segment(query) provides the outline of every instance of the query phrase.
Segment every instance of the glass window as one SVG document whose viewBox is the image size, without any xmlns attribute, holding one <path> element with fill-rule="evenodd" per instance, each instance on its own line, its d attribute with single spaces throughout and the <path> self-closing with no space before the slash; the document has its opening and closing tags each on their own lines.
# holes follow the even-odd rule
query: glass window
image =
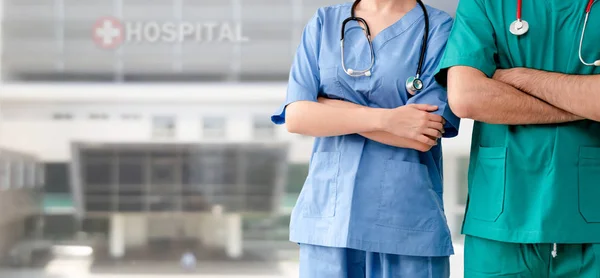
<svg viewBox="0 0 600 278">
<path fill-rule="evenodd" d="M 37 164 L 36 165 L 37 169 L 36 174 L 37 184 L 40 186 L 45 186 L 45 175 L 46 177 L 44 165 L 39 163 Z"/>
<path fill-rule="evenodd" d="M 9 162 L 6 157 L 0 157 L 0 189 L 8 189 L 10 186 L 10 166 Z"/>
<path fill-rule="evenodd" d="M 16 188 L 22 188 L 24 183 L 23 162 L 17 159 L 13 159 L 10 163 L 11 165 L 11 169 L 10 167 L 11 173 L 11 187 Z"/>
<path fill-rule="evenodd" d="M 145 173 L 144 168 L 145 168 L 143 156 L 138 158 L 134 158 L 120 159 L 119 162 L 119 184 L 122 185 L 126 184 L 127 185 L 140 185 L 145 184 L 144 177 Z"/>
<path fill-rule="evenodd" d="M 151 176 L 151 184 L 156 185 L 160 184 L 161 185 L 172 185 L 176 183 L 176 161 L 170 159 L 165 158 L 161 159 L 152 159 Z"/>
<path fill-rule="evenodd" d="M 46 186 L 46 192 L 55 193 L 66 193 L 70 192 L 69 176 L 67 163 L 46 163 L 45 166 L 46 175 L 43 175 L 43 173 L 37 173 L 42 176 L 37 178 L 43 178 L 43 182 Z"/>
<path fill-rule="evenodd" d="M 247 183 L 252 187 L 248 190 L 255 191 L 260 194 L 267 194 L 271 191 L 276 179 L 279 162 L 276 158 L 277 154 L 263 151 L 258 152 L 250 152 L 246 158 L 251 162 L 247 166 Z"/>
<path fill-rule="evenodd" d="M 226 119 L 223 117 L 207 117 L 203 119 L 203 125 L 202 129 L 204 138 L 226 138 Z"/>
<path fill-rule="evenodd" d="M 93 113 L 89 116 L 91 120 L 107 120 L 109 118 L 108 114 L 102 113 Z"/>
<path fill-rule="evenodd" d="M 121 117 L 123 120 L 130 121 L 136 121 L 141 119 L 142 117 L 141 115 L 137 114 L 129 113 L 125 113 L 127 114 L 122 114 Z"/>
<path fill-rule="evenodd" d="M 220 150 L 216 149 L 212 150 L 202 150 L 191 166 L 193 170 L 199 172 L 196 174 L 199 179 L 199 183 L 210 185 L 230 185 L 236 183 L 238 161 L 235 150 Z"/>
<path fill-rule="evenodd" d="M 52 116 L 53 119 L 58 121 L 63 120 L 69 120 L 73 119 L 73 115 L 68 113 L 54 113 Z"/>
<path fill-rule="evenodd" d="M 26 186 L 31 188 L 35 187 L 35 165 L 33 161 L 27 161 L 25 165 L 25 184 Z"/>
<path fill-rule="evenodd" d="M 153 127 L 152 133 L 153 137 L 158 138 L 171 138 L 175 137 L 176 131 L 176 120 L 174 116 L 153 116 L 152 129 Z"/>
<path fill-rule="evenodd" d="M 254 138 L 257 139 L 271 139 L 275 137 L 275 125 L 271 123 L 270 117 L 269 117 L 265 115 L 263 116 L 257 116 L 254 118 L 253 125 Z"/>
<path fill-rule="evenodd" d="M 111 183 L 113 172 L 110 163 L 107 161 L 103 163 L 101 162 L 86 163 L 85 168 L 85 183 L 88 185 L 99 185 L 109 187 Z"/>
</svg>

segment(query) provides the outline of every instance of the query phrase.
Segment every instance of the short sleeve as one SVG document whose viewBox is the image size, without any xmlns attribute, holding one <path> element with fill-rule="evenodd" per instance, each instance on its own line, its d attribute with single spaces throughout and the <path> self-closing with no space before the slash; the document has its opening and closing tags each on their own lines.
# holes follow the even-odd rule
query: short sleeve
<svg viewBox="0 0 600 278">
<path fill-rule="evenodd" d="M 482 0 L 461 0 L 459 3 L 454 24 L 442 59 L 439 65 L 436 76 L 437 81 L 443 86 L 447 87 L 447 69 L 454 66 L 468 66 L 479 70 L 486 74 L 488 77 L 492 77 L 496 69 L 495 57 L 497 52 L 494 29 L 492 24 L 488 18 L 485 6 Z"/>
<path fill-rule="evenodd" d="M 285 124 L 285 113 L 287 105 L 299 101 L 317 101 L 318 93 L 320 84 L 318 68 L 318 56 L 320 45 L 322 23 L 318 11 L 304 29 L 301 40 L 296 52 L 289 76 L 286 99 L 271 117 L 272 122 L 276 124 Z"/>
<path fill-rule="evenodd" d="M 442 56 L 452 25 L 452 19 L 448 16 L 443 22 L 432 28 L 430 36 L 426 56 L 426 60 L 424 65 L 422 79 L 425 86 L 422 91 L 410 98 L 407 104 L 426 104 L 438 106 L 438 110 L 434 113 L 443 117 L 446 121 L 445 132 L 444 137 L 448 138 L 457 136 L 460 124 L 460 119 L 452 112 L 448 103 L 447 90 L 435 81 L 434 75 Z"/>
</svg>

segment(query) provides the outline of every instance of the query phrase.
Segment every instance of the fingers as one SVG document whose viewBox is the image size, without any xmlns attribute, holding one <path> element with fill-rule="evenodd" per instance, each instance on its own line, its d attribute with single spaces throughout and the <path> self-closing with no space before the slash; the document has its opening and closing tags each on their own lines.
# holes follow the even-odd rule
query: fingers
<svg viewBox="0 0 600 278">
<path fill-rule="evenodd" d="M 425 104 L 412 104 L 409 106 L 411 106 L 419 110 L 429 112 L 433 112 L 438 110 L 438 106 L 431 105 Z"/>
<path fill-rule="evenodd" d="M 424 135 L 421 135 L 417 137 L 416 140 L 422 143 L 426 144 L 430 146 L 434 146 L 437 145 L 437 140 L 435 140 L 429 137 Z"/>
<path fill-rule="evenodd" d="M 423 134 L 436 139 L 437 141 L 437 139 L 442 137 L 442 132 L 440 130 L 429 128 L 428 128 L 423 131 Z"/>
<path fill-rule="evenodd" d="M 431 128 L 440 131 L 441 133 L 445 133 L 444 126 L 444 124 L 442 123 L 436 122 L 430 121 L 432 122 L 428 122 L 428 126 L 426 127 Z"/>
<path fill-rule="evenodd" d="M 439 138 L 432 137 L 428 136 L 431 140 L 435 141 L 435 144 L 430 147 L 432 147 L 438 144 L 438 140 Z"/>
<path fill-rule="evenodd" d="M 445 120 L 444 119 L 442 116 L 436 114 L 430 113 L 428 115 L 428 120 L 441 123 Z"/>
</svg>

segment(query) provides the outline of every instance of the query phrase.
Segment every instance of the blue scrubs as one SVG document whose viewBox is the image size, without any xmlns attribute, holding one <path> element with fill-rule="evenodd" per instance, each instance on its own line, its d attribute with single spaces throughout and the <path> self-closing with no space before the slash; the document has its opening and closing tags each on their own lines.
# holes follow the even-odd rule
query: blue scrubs
<svg viewBox="0 0 600 278">
<path fill-rule="evenodd" d="M 310 162 L 309 173 L 291 217 L 290 240 L 301 244 L 335 248 L 343 248 L 378 253 L 420 257 L 425 261 L 430 257 L 446 257 L 454 253 L 443 209 L 442 186 L 442 152 L 440 144 L 427 153 L 384 145 L 355 134 L 341 136 L 316 138 Z M 447 103 L 447 93 L 433 78 L 452 25 L 451 16 L 428 6 L 430 18 L 430 36 L 422 78 L 426 87 L 414 97 L 408 98 L 405 81 L 416 73 L 424 26 L 423 10 L 417 5 L 401 19 L 378 34 L 373 40 L 375 63 L 370 77 L 350 77 L 341 69 L 340 32 L 343 20 L 350 16 L 351 2 L 319 9 L 305 28 L 290 74 L 286 101 L 272 117 L 273 123 L 285 124 L 285 106 L 296 101 L 317 101 L 318 96 L 344 100 L 365 106 L 380 108 L 394 108 L 407 104 L 420 103 L 440 106 L 437 112 L 447 120 L 445 137 L 457 136 L 460 121 L 452 112 Z M 345 57 L 347 67 L 360 70 L 368 67 L 370 63 L 369 45 L 361 28 L 355 21 L 346 25 Z"/>
<path fill-rule="evenodd" d="M 450 273 L 450 265 L 448 257 L 425 257 L 407 256 L 369 252 L 345 248 L 337 248 L 309 245 L 300 245 L 300 272 L 299 278 L 318 278 L 322 277 L 333 278 L 360 278 L 385 277 L 428 278 L 449 277 Z"/>
</svg>

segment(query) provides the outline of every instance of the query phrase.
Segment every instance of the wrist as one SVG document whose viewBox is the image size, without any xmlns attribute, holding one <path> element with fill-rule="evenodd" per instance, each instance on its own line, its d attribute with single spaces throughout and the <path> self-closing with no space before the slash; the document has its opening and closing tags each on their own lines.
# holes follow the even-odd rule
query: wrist
<svg viewBox="0 0 600 278">
<path fill-rule="evenodd" d="M 510 70 L 510 72 L 507 76 L 507 78 L 506 83 L 507 83 L 518 89 L 522 91 L 527 91 L 525 90 L 525 86 L 527 86 L 527 82 L 526 84 L 528 78 L 524 78 L 530 74 L 531 73 L 528 73 L 526 68 L 515 68 Z"/>
<path fill-rule="evenodd" d="M 372 127 L 373 131 L 387 131 L 387 124 L 389 117 L 389 110 L 387 109 L 371 108 L 367 108 L 369 113 L 370 114 L 366 117 L 370 120 L 370 126 Z"/>
<path fill-rule="evenodd" d="M 512 68 L 508 69 L 498 69 L 494 75 L 493 78 L 494 79 L 501 82 L 509 85 L 514 87 L 518 89 L 520 89 L 523 73 L 521 68 Z"/>
</svg>

